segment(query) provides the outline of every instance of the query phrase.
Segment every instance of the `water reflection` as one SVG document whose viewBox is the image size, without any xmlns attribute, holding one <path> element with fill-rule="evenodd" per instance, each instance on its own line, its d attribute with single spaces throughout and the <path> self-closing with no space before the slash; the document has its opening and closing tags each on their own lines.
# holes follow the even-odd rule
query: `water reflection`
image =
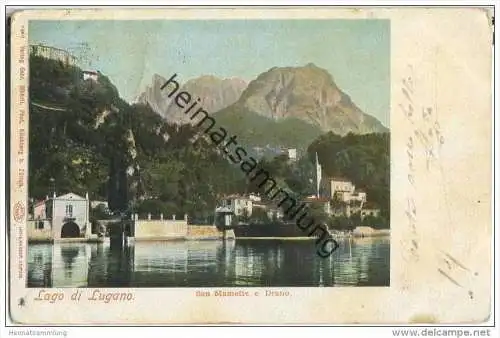
<svg viewBox="0 0 500 338">
<path fill-rule="evenodd" d="M 341 241 L 339 249 L 326 259 L 316 255 L 313 241 L 274 241 L 266 240 L 218 241 L 175 241 L 137 242 L 121 247 L 112 247 L 101 244 L 72 243 L 62 244 L 30 244 L 28 248 L 28 287 L 200 287 L 235 286 L 388 286 L 390 273 L 389 264 L 390 255 L 389 251 L 390 244 L 388 239 L 364 239 Z"/>
</svg>

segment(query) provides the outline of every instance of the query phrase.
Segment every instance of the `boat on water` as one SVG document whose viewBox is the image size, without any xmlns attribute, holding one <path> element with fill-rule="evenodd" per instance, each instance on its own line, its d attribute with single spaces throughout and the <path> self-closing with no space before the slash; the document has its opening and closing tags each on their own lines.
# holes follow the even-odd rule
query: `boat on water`
<svg viewBox="0 0 500 338">
<path fill-rule="evenodd" d="M 263 223 L 241 223 L 233 226 L 233 230 L 236 238 L 262 238 L 260 239 L 267 238 L 312 238 L 307 236 L 308 232 L 302 230 L 293 222 L 283 222 L 275 221 L 277 222 Z"/>
</svg>

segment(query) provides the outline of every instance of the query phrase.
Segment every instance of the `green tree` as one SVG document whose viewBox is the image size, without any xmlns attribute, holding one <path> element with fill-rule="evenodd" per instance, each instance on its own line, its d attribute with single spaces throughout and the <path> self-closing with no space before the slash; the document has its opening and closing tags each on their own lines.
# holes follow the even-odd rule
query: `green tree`
<svg viewBox="0 0 500 338">
<path fill-rule="evenodd" d="M 369 201 L 379 206 L 381 210 L 381 215 L 385 220 L 385 224 L 389 224 L 390 214 L 390 133 L 379 133 L 356 135 L 350 133 L 343 137 L 330 132 L 317 138 L 308 148 L 308 154 L 310 159 L 314 158 L 316 153 L 318 153 L 319 161 L 322 166 L 325 177 L 342 176 L 348 178 L 355 184 L 357 189 L 364 190 L 367 194 Z"/>
<path fill-rule="evenodd" d="M 330 222 L 330 218 L 328 214 L 325 212 L 324 205 L 323 203 L 315 202 L 309 204 L 308 209 L 308 215 L 312 218 L 314 219 L 315 223 L 327 224 Z"/>
</svg>

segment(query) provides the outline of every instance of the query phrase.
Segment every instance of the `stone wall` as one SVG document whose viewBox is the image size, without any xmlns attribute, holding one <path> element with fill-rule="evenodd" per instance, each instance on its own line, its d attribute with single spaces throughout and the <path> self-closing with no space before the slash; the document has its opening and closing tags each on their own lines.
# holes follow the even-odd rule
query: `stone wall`
<svg viewBox="0 0 500 338">
<path fill-rule="evenodd" d="M 136 220 L 134 225 L 135 229 L 135 240 L 148 240 L 171 239 L 185 239 L 188 235 L 188 226 L 186 220 Z"/>
<path fill-rule="evenodd" d="M 222 238 L 222 232 L 217 229 L 214 225 L 203 226 L 193 225 L 189 225 L 188 228 L 188 239 L 217 239 Z"/>
<path fill-rule="evenodd" d="M 52 231 L 49 229 L 36 229 L 28 228 L 27 234 L 28 240 L 29 241 L 52 241 L 53 239 Z"/>
<path fill-rule="evenodd" d="M 27 237 L 29 241 L 48 241 L 53 239 L 53 235 L 51 227 L 50 221 L 46 220 L 29 220 L 27 223 Z M 44 223 L 44 227 L 42 229 L 38 228 L 38 224 L 40 221 Z"/>
<path fill-rule="evenodd" d="M 370 237 L 385 236 L 389 236 L 390 234 L 390 229 L 381 229 L 377 230 L 367 226 L 357 226 L 353 231 L 353 236 L 356 237 Z"/>
</svg>

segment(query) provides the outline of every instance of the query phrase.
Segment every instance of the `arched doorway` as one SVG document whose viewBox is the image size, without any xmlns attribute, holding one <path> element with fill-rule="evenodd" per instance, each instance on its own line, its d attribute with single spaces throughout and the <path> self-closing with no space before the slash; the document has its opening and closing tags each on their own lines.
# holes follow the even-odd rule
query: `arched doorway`
<svg viewBox="0 0 500 338">
<path fill-rule="evenodd" d="M 76 223 L 72 222 L 68 222 L 64 224 L 61 230 L 61 238 L 67 238 L 76 237 L 80 237 L 80 229 L 78 225 Z"/>
</svg>

